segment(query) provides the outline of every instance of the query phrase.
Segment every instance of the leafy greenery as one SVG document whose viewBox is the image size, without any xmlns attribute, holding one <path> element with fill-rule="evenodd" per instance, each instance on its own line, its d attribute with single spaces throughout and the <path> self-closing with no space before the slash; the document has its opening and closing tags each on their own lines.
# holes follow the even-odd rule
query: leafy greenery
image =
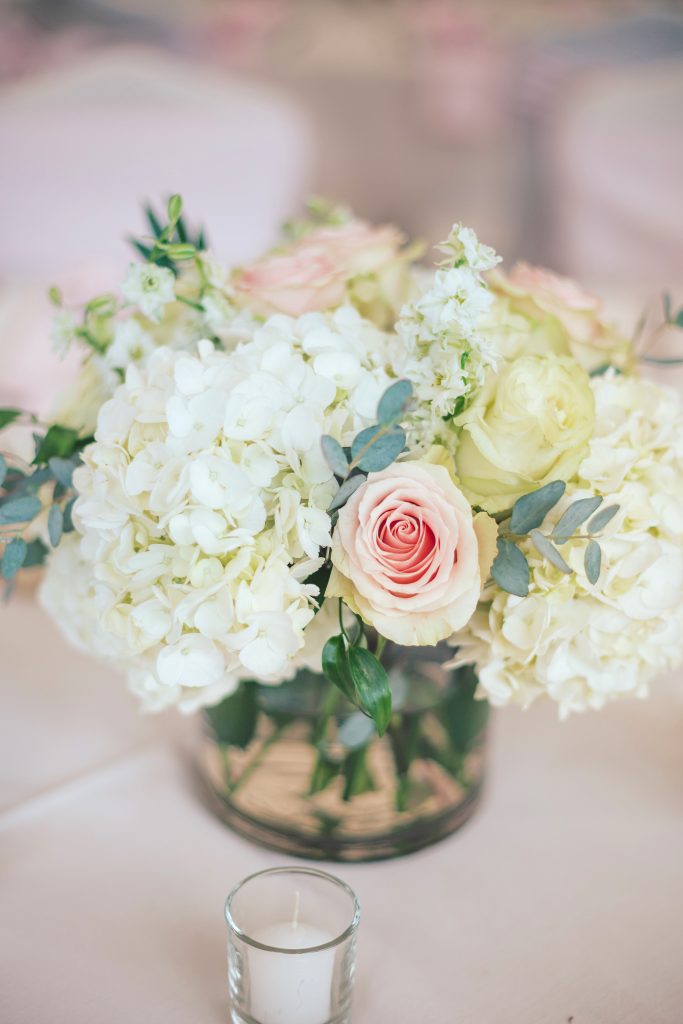
<svg viewBox="0 0 683 1024">
<path fill-rule="evenodd" d="M 559 544 L 565 543 L 582 523 L 594 513 L 602 503 L 603 499 L 599 496 L 577 499 L 568 507 L 552 531 L 552 538 Z"/>
<path fill-rule="evenodd" d="M 207 241 L 203 227 L 194 236 L 182 217 L 182 197 L 175 193 L 170 198 L 167 204 L 165 225 L 149 203 L 145 208 L 145 216 L 152 234 L 150 238 L 137 239 L 131 237 L 130 242 L 144 260 L 169 269 L 175 274 L 179 273 L 178 263 L 194 259 L 198 253 L 207 250 Z"/>
<path fill-rule="evenodd" d="M 527 561 L 523 553 L 516 543 L 500 535 L 497 542 L 498 552 L 491 567 L 491 574 L 496 583 L 507 592 L 520 597 L 524 597 L 528 595 L 530 574 Z"/>
<path fill-rule="evenodd" d="M 586 548 L 584 559 L 584 566 L 587 577 L 592 585 L 596 584 L 600 575 L 602 558 L 602 553 L 601 548 L 597 541 L 591 540 Z"/>
<path fill-rule="evenodd" d="M 542 534 L 539 530 L 535 529 L 530 532 L 529 536 L 536 549 L 541 555 L 562 572 L 566 574 L 570 574 L 572 570 L 562 556 L 549 539 Z"/>
<path fill-rule="evenodd" d="M 344 449 L 337 440 L 328 435 L 323 435 L 321 442 L 322 452 L 333 473 L 341 480 L 340 487 L 327 511 L 333 512 L 341 508 L 364 481 L 366 473 L 380 471 L 392 464 L 405 448 L 406 440 L 405 430 L 400 426 L 400 422 L 408 413 L 413 406 L 412 385 L 408 380 L 400 380 L 393 383 L 382 395 L 377 408 L 377 423 L 361 431 L 354 439 L 349 450 Z"/>
<path fill-rule="evenodd" d="M 206 713 L 217 740 L 220 743 L 245 749 L 254 738 L 259 712 L 258 691 L 256 683 L 250 681 L 243 681 L 235 692 L 216 705 L 206 709 Z"/>
<path fill-rule="evenodd" d="M 510 531 L 517 535 L 524 535 L 541 526 L 548 513 L 558 502 L 565 493 L 566 485 L 563 481 L 558 480 L 550 483 L 535 491 L 521 497 L 514 503 L 510 524 Z"/>
</svg>

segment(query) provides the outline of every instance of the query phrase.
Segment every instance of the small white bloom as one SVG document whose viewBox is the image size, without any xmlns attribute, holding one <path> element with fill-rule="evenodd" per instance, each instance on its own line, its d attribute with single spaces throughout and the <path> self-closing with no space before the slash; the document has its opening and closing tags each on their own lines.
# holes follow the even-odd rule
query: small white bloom
<svg viewBox="0 0 683 1024">
<path fill-rule="evenodd" d="M 104 355 L 104 360 L 107 366 L 117 369 L 126 369 L 130 363 L 141 363 L 153 349 L 154 345 L 151 335 L 133 317 L 115 326 L 114 339 Z"/>
<path fill-rule="evenodd" d="M 176 643 L 162 649 L 157 657 L 156 666 L 160 682 L 167 686 L 198 687 L 206 687 L 218 682 L 224 674 L 224 659 L 215 643 L 199 634 L 189 634 L 184 636 Z"/>
<path fill-rule="evenodd" d="M 175 300 L 175 277 L 170 269 L 150 263 L 130 263 L 127 277 L 121 288 L 123 295 L 130 304 L 137 305 L 141 312 L 151 320 L 159 322 L 163 314 L 165 305 Z"/>
</svg>

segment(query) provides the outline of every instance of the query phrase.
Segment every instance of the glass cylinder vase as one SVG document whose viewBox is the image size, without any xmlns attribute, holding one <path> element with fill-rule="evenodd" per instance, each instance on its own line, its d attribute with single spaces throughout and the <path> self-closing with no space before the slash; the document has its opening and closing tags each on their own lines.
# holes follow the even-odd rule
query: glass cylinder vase
<svg viewBox="0 0 683 1024">
<path fill-rule="evenodd" d="M 350 704 L 323 676 L 303 670 L 291 681 L 272 687 L 246 682 L 219 705 L 206 710 L 200 750 L 200 767 L 212 809 L 234 830 L 256 842 L 282 852 L 312 859 L 344 861 L 367 861 L 403 855 L 434 843 L 455 831 L 472 816 L 480 797 L 484 776 L 488 703 L 475 697 L 477 679 L 471 667 L 447 671 L 442 664 L 453 651 L 395 648 L 390 645 L 384 659 L 390 678 L 393 700 L 392 717 L 383 738 L 377 735 L 373 722 Z"/>
</svg>

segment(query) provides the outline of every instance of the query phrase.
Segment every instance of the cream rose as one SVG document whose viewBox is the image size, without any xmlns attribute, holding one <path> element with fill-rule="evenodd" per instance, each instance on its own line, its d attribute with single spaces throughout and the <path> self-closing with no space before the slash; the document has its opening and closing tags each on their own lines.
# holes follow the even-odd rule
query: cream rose
<svg viewBox="0 0 683 1024">
<path fill-rule="evenodd" d="M 498 374 L 491 375 L 480 395 L 462 417 L 463 432 L 455 455 L 457 471 L 465 494 L 471 502 L 493 513 L 510 507 L 518 497 L 555 479 L 570 480 L 587 452 L 594 425 L 595 405 L 588 375 L 570 356 L 525 356 L 505 365 Z"/>
<path fill-rule="evenodd" d="M 506 356 L 513 358 L 521 354 L 552 352 L 571 355 L 589 372 L 607 363 L 623 369 L 629 368 L 633 361 L 631 345 L 605 317 L 600 301 L 572 280 L 555 274 L 544 268 L 518 262 L 507 275 L 495 270 L 489 277 L 490 288 L 498 298 L 489 333 L 499 338 L 501 348 Z"/>
<path fill-rule="evenodd" d="M 341 511 L 333 537 L 332 552 L 333 571 L 325 595 L 342 597 L 349 607 L 386 638 L 402 645 L 434 645 L 449 637 L 469 620 L 475 609 L 494 554 L 496 525 L 485 513 L 473 519 L 470 506 L 443 466 L 418 461 L 397 464 L 383 471 L 370 474 Z"/>
<path fill-rule="evenodd" d="M 361 221 L 353 221 L 336 227 L 322 228 L 310 232 L 293 245 L 241 270 L 234 279 L 235 294 L 238 303 L 264 315 L 280 312 L 296 317 L 307 312 L 335 308 L 348 299 L 365 315 L 371 315 L 375 311 L 382 321 L 386 320 L 384 307 L 388 305 L 397 310 L 407 296 L 406 261 L 412 255 L 399 252 L 403 238 L 393 226 L 374 227 Z"/>
</svg>

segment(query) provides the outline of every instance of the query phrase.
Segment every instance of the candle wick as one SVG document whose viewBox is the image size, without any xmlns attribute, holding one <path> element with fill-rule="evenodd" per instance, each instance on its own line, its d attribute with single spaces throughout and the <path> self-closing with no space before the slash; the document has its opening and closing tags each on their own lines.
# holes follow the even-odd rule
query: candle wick
<svg viewBox="0 0 683 1024">
<path fill-rule="evenodd" d="M 297 889 L 295 892 L 295 898 L 293 918 L 292 925 L 292 929 L 295 930 L 298 928 L 299 919 L 300 899 L 300 893 Z"/>
</svg>

